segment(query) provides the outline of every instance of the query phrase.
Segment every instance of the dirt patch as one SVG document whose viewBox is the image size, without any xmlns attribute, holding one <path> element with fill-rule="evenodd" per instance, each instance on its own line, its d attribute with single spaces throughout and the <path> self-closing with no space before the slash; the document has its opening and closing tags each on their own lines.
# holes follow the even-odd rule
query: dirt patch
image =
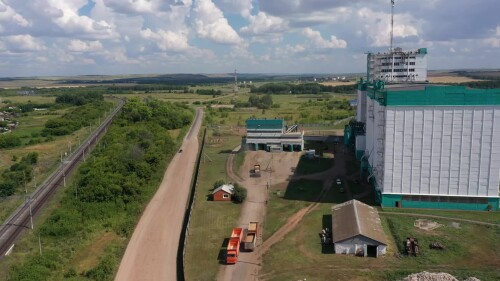
<svg viewBox="0 0 500 281">
<path fill-rule="evenodd" d="M 302 154 L 301 152 L 285 152 L 273 153 L 262 151 L 248 151 L 243 164 L 240 169 L 239 173 L 245 181 L 255 179 L 251 182 L 258 182 L 261 184 L 269 184 L 273 186 L 277 184 L 289 181 L 293 175 Z M 250 176 L 255 164 L 260 164 L 261 168 L 261 178 L 251 178 Z"/>
<path fill-rule="evenodd" d="M 353 85 L 357 83 L 357 81 L 349 81 L 345 82 L 341 81 L 330 81 L 328 82 L 324 82 L 320 83 L 320 84 L 328 86 L 334 86 L 349 85 Z"/>
<path fill-rule="evenodd" d="M 430 83 L 459 83 L 477 81 L 484 81 L 467 77 L 459 76 L 429 76 L 428 79 Z"/>
<path fill-rule="evenodd" d="M 112 232 L 107 232 L 102 235 L 94 240 L 92 244 L 85 248 L 81 250 L 75 255 L 74 260 L 74 264 L 77 271 L 78 272 L 86 271 L 95 267 L 98 263 L 101 256 L 107 245 L 108 245 L 114 240 L 119 238 L 119 236 Z"/>
<path fill-rule="evenodd" d="M 434 221 L 429 220 L 425 219 L 417 219 L 414 224 L 414 226 L 420 229 L 430 231 L 442 226 L 442 225 Z"/>
</svg>

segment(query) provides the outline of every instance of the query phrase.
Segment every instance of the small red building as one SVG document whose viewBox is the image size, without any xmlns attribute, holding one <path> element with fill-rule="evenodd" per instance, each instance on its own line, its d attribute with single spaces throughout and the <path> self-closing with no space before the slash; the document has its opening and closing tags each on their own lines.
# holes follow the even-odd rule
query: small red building
<svg viewBox="0 0 500 281">
<path fill-rule="evenodd" d="M 224 184 L 214 190 L 212 194 L 213 196 L 213 200 L 216 201 L 231 201 L 231 195 L 233 194 L 234 186 L 229 184 Z"/>
</svg>

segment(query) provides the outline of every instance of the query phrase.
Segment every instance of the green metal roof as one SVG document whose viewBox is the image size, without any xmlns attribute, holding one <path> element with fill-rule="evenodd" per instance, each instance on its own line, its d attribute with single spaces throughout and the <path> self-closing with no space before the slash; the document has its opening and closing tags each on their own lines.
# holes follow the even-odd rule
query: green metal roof
<svg viewBox="0 0 500 281">
<path fill-rule="evenodd" d="M 390 88 L 385 88 L 377 89 L 377 87 L 368 87 L 368 96 L 377 101 L 382 105 L 387 106 L 493 106 L 500 105 L 500 89 L 473 89 L 462 86 L 439 86 L 427 85 L 420 89 Z"/>
<path fill-rule="evenodd" d="M 283 128 L 285 123 L 283 119 L 247 119 L 246 121 L 246 125 L 247 129 L 281 129 Z"/>
</svg>

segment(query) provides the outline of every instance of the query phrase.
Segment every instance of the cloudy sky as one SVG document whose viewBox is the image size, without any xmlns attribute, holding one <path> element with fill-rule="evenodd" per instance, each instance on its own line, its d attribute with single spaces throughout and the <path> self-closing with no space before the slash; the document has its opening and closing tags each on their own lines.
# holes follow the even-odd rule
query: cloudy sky
<svg viewBox="0 0 500 281">
<path fill-rule="evenodd" d="M 365 68 L 365 52 L 388 50 L 390 35 L 390 0 L 128 0 L 0 0 L 0 77 L 91 74 L 188 73 L 228 73 L 237 68 L 239 73 L 332 73 L 363 72 Z M 394 35 L 394 44 L 408 50 L 427 46 L 429 69 L 478 68 L 500 68 L 500 0 L 396 0 Z"/>
</svg>

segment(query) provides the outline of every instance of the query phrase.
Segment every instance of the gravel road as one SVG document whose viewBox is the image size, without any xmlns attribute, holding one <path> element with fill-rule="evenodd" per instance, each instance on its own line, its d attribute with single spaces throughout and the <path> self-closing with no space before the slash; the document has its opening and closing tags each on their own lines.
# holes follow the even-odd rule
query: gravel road
<svg viewBox="0 0 500 281">
<path fill-rule="evenodd" d="M 197 136 L 201 125 L 203 111 L 199 108 L 196 113 L 196 118 L 181 147 L 182 151 L 174 156 L 165 173 L 162 181 L 156 193 L 146 208 L 130 240 L 116 276 L 115 281 L 139 280 L 146 281 L 169 280 L 177 280 L 176 272 L 177 268 L 176 260 L 182 226 L 199 145 Z"/>
</svg>

